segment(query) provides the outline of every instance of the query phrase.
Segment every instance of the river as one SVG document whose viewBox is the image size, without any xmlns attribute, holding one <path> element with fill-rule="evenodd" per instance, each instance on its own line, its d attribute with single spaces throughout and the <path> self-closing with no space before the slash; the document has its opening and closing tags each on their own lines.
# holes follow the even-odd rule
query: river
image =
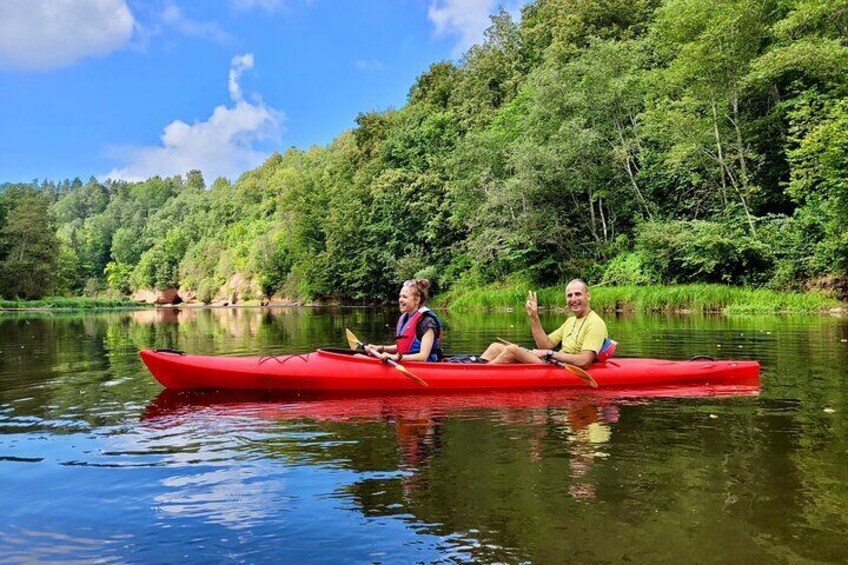
<svg viewBox="0 0 848 565">
<path fill-rule="evenodd" d="M 621 343 L 618 355 L 683 359 L 697 355 L 762 361 L 762 386 L 758 392 L 741 395 L 604 398 L 585 391 L 296 401 L 252 395 L 194 395 L 178 400 L 162 391 L 137 356 L 141 348 L 171 348 L 199 354 L 266 355 L 309 351 L 320 346 L 344 347 L 346 326 L 371 343 L 389 341 L 396 312 L 353 308 L 230 308 L 85 313 L 0 314 L 0 563 L 73 562 L 128 563 L 220 562 L 397 563 L 729 563 L 847 562 L 848 548 L 848 320 L 827 316 L 607 316 L 611 335 Z M 480 352 L 495 336 L 528 344 L 529 330 L 524 313 L 446 313 L 448 352 Z M 545 313 L 542 324 L 553 330 L 562 315 Z"/>
</svg>

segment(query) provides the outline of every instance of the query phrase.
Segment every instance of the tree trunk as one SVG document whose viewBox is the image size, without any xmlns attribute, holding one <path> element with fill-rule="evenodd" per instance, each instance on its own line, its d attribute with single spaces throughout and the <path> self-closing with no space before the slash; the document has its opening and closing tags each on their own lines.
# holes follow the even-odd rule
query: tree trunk
<svg viewBox="0 0 848 565">
<path fill-rule="evenodd" d="M 636 168 L 630 156 L 630 151 L 626 142 L 622 131 L 623 129 L 616 118 L 614 121 L 614 126 L 618 135 L 620 143 L 626 152 L 626 156 L 624 164 L 624 168 L 627 174 L 638 200 L 644 209 L 647 216 L 648 220 L 653 220 L 651 212 L 635 178 L 635 174 L 632 168 Z"/>
</svg>

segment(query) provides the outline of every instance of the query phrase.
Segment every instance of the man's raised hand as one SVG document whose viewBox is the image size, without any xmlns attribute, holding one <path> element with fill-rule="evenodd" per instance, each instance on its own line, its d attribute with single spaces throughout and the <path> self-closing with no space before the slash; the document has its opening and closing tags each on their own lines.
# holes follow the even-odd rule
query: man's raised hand
<svg viewBox="0 0 848 565">
<path fill-rule="evenodd" d="M 536 292 L 532 291 L 528 291 L 528 296 L 527 300 L 525 304 L 525 309 L 528 315 L 532 318 L 538 317 L 538 301 Z"/>
</svg>

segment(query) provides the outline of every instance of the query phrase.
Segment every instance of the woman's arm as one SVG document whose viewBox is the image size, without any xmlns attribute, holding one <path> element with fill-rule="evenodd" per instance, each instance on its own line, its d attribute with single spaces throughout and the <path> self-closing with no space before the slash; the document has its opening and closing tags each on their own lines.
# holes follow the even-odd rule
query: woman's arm
<svg viewBox="0 0 848 565">
<path fill-rule="evenodd" d="M 396 346 L 392 346 L 394 350 L 390 353 L 387 352 L 383 354 L 382 358 L 388 358 L 397 361 L 427 361 L 432 351 L 435 338 L 435 333 L 433 329 L 428 329 L 421 338 L 421 348 L 419 352 L 414 354 L 404 354 L 399 360 L 399 356 L 396 352 Z"/>
<path fill-rule="evenodd" d="M 396 353 L 397 349 L 396 344 L 388 345 L 379 345 L 369 344 L 365 346 L 365 350 L 373 351 L 376 353 Z"/>
</svg>

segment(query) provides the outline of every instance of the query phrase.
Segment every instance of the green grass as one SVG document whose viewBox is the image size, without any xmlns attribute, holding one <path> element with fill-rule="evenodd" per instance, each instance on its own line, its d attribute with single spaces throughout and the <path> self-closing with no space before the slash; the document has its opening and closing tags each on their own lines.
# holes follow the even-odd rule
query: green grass
<svg viewBox="0 0 848 565">
<path fill-rule="evenodd" d="M 692 284 L 694 285 L 596 287 L 591 289 L 592 307 L 600 311 L 625 311 L 676 312 L 683 311 L 737 313 L 789 313 L 822 312 L 846 305 L 819 292 L 797 293 L 784 293 L 761 289 L 754 289 L 711 284 Z M 455 310 L 503 309 L 523 309 L 528 289 L 499 284 L 485 287 L 454 290 L 434 300 L 435 305 Z M 538 289 L 539 305 L 549 308 L 565 308 L 564 286 Z"/>
<path fill-rule="evenodd" d="M 104 298 L 62 297 L 49 297 L 39 300 L 0 300 L 0 309 L 7 310 L 28 310 L 37 309 L 60 310 L 112 309 L 125 308 L 137 308 L 150 307 L 150 305 L 125 299 Z"/>
</svg>

